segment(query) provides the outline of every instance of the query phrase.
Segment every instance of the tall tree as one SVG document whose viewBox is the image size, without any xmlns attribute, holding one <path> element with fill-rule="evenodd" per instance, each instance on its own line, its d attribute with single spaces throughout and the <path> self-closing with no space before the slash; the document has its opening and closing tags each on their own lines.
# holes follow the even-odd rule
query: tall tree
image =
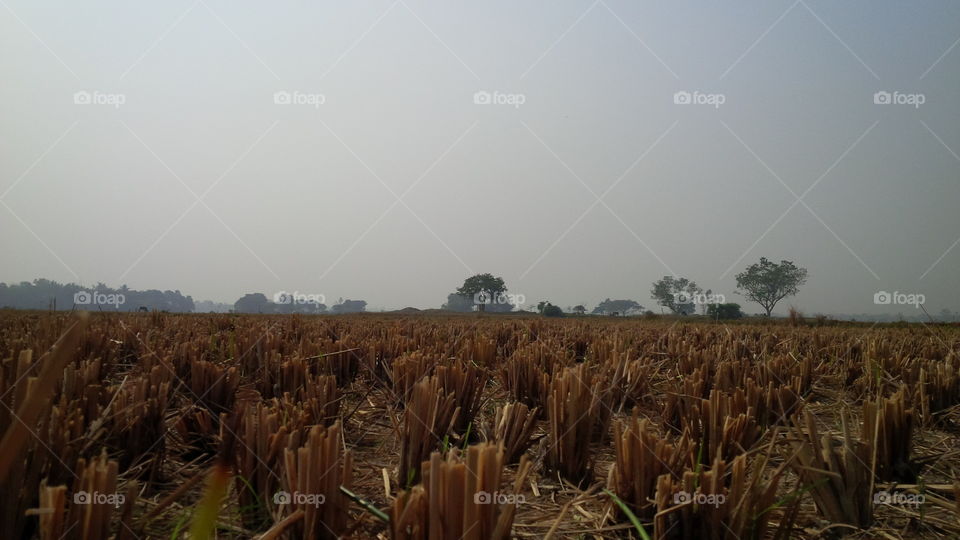
<svg viewBox="0 0 960 540">
<path fill-rule="evenodd" d="M 269 302 L 265 295 L 261 293 L 248 293 L 234 303 L 234 310 L 239 313 L 263 313 L 268 306 Z"/>
<path fill-rule="evenodd" d="M 472 299 L 478 306 L 479 311 L 486 311 L 485 306 L 501 297 L 507 290 L 504 281 L 501 277 L 496 277 L 489 273 L 482 273 L 467 278 L 462 286 L 456 290 L 456 294 Z"/>
<path fill-rule="evenodd" d="M 785 297 L 797 294 L 800 285 L 805 284 L 807 277 L 807 269 L 798 267 L 791 261 L 783 260 L 778 264 L 761 257 L 760 262 L 752 264 L 743 272 L 736 275 L 736 279 L 738 288 L 737 293 L 761 305 L 765 310 L 768 318 L 777 303 Z"/>
<path fill-rule="evenodd" d="M 657 300 L 657 304 L 666 307 L 676 314 L 686 315 L 694 312 L 693 298 L 702 291 L 694 282 L 686 278 L 669 276 L 665 276 L 652 284 L 651 297 Z"/>
</svg>

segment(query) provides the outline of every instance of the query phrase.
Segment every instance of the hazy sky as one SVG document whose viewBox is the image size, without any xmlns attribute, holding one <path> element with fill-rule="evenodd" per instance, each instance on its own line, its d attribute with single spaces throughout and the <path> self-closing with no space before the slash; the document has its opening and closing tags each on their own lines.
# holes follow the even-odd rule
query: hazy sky
<svg viewBox="0 0 960 540">
<path fill-rule="evenodd" d="M 436 307 L 472 272 L 501 274 L 511 291 L 564 306 L 630 297 L 651 308 L 650 283 L 674 272 L 758 311 L 734 293 L 734 274 L 761 257 L 790 259 L 809 269 L 809 281 L 792 303 L 805 312 L 915 313 L 914 307 L 874 305 L 878 290 L 926 294 L 926 310 L 960 309 L 960 2 L 792 1 L 722 2 L 529 1 L 517 2 L 235 2 L 219 1 L 60 3 L 1 0 L 0 10 L 0 282 L 48 279 L 179 290 L 196 298 L 232 302 L 246 292 L 290 291 L 366 299 L 373 308 Z M 881 90 L 900 103 L 874 103 Z"/>
</svg>

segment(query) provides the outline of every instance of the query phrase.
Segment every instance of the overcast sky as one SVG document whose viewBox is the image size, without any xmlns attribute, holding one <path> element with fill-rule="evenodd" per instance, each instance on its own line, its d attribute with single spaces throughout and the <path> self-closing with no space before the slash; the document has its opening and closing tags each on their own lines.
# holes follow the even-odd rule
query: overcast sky
<svg viewBox="0 0 960 540">
<path fill-rule="evenodd" d="M 195 298 L 232 302 L 246 292 L 289 291 L 366 299 L 372 307 L 436 307 L 471 273 L 492 272 L 529 300 L 592 306 L 604 298 L 632 298 L 651 308 L 650 283 L 667 273 L 684 276 L 757 310 L 735 294 L 734 274 L 761 257 L 792 260 L 809 270 L 809 281 L 789 303 L 808 313 L 915 313 L 912 306 L 874 305 L 875 292 L 925 293 L 927 311 L 960 310 L 960 2 L 799 1 L 714 2 L 540 1 L 506 2 L 229 2 L 221 0 L 81 3 L 2 0 L 0 9 L 0 282 L 47 279 L 178 290 Z"/>
</svg>

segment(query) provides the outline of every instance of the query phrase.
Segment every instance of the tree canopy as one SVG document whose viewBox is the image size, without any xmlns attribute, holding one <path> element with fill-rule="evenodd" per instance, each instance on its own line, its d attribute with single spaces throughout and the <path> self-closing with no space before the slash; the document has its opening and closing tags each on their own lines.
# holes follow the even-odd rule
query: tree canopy
<svg viewBox="0 0 960 540">
<path fill-rule="evenodd" d="M 642 311 L 643 307 L 637 301 L 625 299 L 621 300 L 613 300 L 607 298 L 596 306 L 592 312 L 594 314 L 606 315 L 616 312 L 622 314 L 630 314 L 630 313 Z"/>
<path fill-rule="evenodd" d="M 479 311 L 509 311 L 513 309 L 513 305 L 508 302 L 505 295 L 507 288 L 502 277 L 494 276 L 490 273 L 483 273 L 471 276 L 465 279 L 463 285 L 456 290 L 456 294 L 468 299 L 477 306 Z M 449 297 L 447 304 L 451 304 Z"/>
<path fill-rule="evenodd" d="M 234 305 L 234 310 L 239 313 L 262 313 L 270 311 L 268 307 L 271 303 L 263 293 L 249 293 L 237 300 Z"/>
<path fill-rule="evenodd" d="M 334 314 L 355 313 L 364 312 L 368 303 L 363 300 L 353 300 L 347 299 L 343 300 L 332 306 L 331 310 Z"/>
<path fill-rule="evenodd" d="M 693 298 L 702 292 L 696 283 L 686 278 L 669 276 L 665 276 L 652 284 L 651 297 L 657 300 L 657 304 L 666 307 L 676 314 L 686 315 L 694 312 Z"/>
<path fill-rule="evenodd" d="M 778 264 L 761 257 L 760 261 L 751 265 L 743 272 L 736 275 L 738 293 L 759 304 L 764 308 L 768 317 L 777 303 L 785 297 L 797 294 L 800 285 L 805 284 L 807 277 L 807 269 L 798 267 L 791 261 L 783 260 Z"/>
<path fill-rule="evenodd" d="M 236 301 L 233 308 L 235 312 L 240 313 L 288 314 L 296 313 L 305 314 L 313 314 L 326 313 L 327 307 L 324 303 L 304 302 L 297 302 L 293 301 L 285 303 L 279 303 L 271 301 L 262 293 L 249 293 Z"/>
<path fill-rule="evenodd" d="M 706 307 L 706 313 L 710 318 L 717 319 L 738 319 L 743 317 L 740 304 L 735 303 L 724 303 L 720 304 L 708 304 Z"/>
<path fill-rule="evenodd" d="M 558 306 L 554 305 L 547 301 L 540 311 L 544 317 L 561 317 L 564 315 L 562 309 Z"/>
</svg>

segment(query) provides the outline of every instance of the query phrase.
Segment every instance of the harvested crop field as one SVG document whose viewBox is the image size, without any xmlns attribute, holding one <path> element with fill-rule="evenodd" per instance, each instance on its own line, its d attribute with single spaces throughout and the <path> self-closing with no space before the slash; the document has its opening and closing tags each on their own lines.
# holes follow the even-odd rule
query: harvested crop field
<svg viewBox="0 0 960 540">
<path fill-rule="evenodd" d="M 401 315 L 322 316 L 178 315 L 155 313 L 78 315 L 5 311 L 0 312 L 0 479 L 0 538 L 465 538 L 769 538 L 957 538 L 960 534 L 960 328 L 943 325 L 818 325 L 795 321 L 756 321 L 731 324 L 652 318 Z"/>
</svg>

